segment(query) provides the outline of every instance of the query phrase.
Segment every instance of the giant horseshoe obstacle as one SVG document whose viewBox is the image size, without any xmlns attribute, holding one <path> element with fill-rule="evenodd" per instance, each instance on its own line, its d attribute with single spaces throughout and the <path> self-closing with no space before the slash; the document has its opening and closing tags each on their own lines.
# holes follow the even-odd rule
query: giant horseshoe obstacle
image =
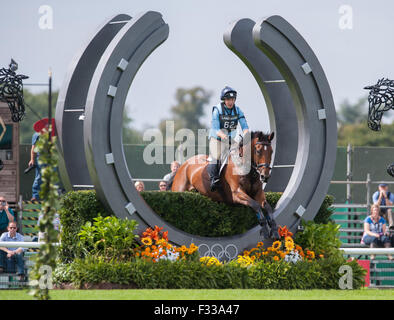
<svg viewBox="0 0 394 320">
<path fill-rule="evenodd" d="M 213 254 L 221 258 L 233 259 L 244 249 L 252 247 L 261 239 L 259 225 L 243 234 L 229 237 L 211 238 L 188 234 L 172 226 L 158 216 L 146 203 L 136 190 L 132 182 L 132 175 L 127 166 L 122 143 L 122 122 L 125 100 L 135 75 L 145 60 L 168 36 L 169 30 L 160 13 L 149 11 L 133 17 L 122 14 L 113 17 L 98 30 L 72 63 L 63 86 L 60 92 L 56 110 L 56 124 L 59 138 L 58 145 L 62 157 L 60 173 L 67 189 L 94 189 L 105 206 L 118 217 L 138 220 L 140 231 L 149 226 L 158 225 L 169 231 L 169 240 L 178 245 L 194 243 L 199 246 L 201 255 Z M 284 192 L 273 214 L 279 225 L 287 225 L 293 233 L 297 228 L 301 219 L 310 220 L 314 218 L 327 192 L 334 169 L 336 157 L 337 134 L 335 109 L 329 85 L 319 61 L 305 40 L 286 20 L 279 16 L 272 16 L 257 23 L 249 19 L 237 20 L 224 35 L 224 42 L 245 64 L 252 73 L 260 88 L 267 104 L 271 127 L 276 133 L 273 161 L 272 178 L 266 189 Z"/>
</svg>

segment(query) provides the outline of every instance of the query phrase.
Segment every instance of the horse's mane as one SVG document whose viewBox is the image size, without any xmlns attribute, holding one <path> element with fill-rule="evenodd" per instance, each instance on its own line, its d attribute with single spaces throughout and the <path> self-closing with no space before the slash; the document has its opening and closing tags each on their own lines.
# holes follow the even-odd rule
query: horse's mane
<svg viewBox="0 0 394 320">
<path fill-rule="evenodd" d="M 253 139 L 258 138 L 258 141 L 261 142 L 269 142 L 269 137 L 270 133 L 265 133 L 261 131 L 252 131 L 250 135 L 250 139 L 253 140 Z M 249 142 L 242 139 L 239 144 L 239 147 L 242 148 L 244 144 L 246 144 Z"/>
<path fill-rule="evenodd" d="M 270 133 L 265 133 L 261 131 L 252 131 L 251 134 L 251 139 L 258 138 L 258 141 L 262 142 L 265 141 L 269 141 L 269 137 Z"/>
</svg>

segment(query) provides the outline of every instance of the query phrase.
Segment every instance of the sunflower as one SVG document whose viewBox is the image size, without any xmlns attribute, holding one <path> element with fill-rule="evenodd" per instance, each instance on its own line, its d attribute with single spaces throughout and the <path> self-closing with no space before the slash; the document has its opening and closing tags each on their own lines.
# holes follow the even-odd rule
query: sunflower
<svg viewBox="0 0 394 320">
<path fill-rule="evenodd" d="M 257 244 L 257 248 L 262 247 L 264 246 L 263 242 L 258 242 Z"/>
<path fill-rule="evenodd" d="M 141 239 L 141 242 L 146 246 L 150 246 L 152 243 L 152 239 L 149 237 L 145 237 Z"/>
<path fill-rule="evenodd" d="M 280 248 L 282 243 L 280 242 L 282 241 L 275 241 L 272 245 L 272 249 L 275 250 L 281 249 Z"/>
<path fill-rule="evenodd" d="M 285 242 L 286 241 L 294 243 L 294 241 L 291 236 L 286 236 L 285 238 Z"/>
</svg>

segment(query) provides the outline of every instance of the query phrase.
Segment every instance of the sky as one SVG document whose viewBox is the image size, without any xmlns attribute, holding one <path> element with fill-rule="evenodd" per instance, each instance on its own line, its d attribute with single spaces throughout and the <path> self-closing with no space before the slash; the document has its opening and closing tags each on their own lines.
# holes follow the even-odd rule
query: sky
<svg viewBox="0 0 394 320">
<path fill-rule="evenodd" d="M 150 10 L 160 12 L 170 29 L 169 38 L 148 57 L 132 83 L 126 103 L 128 115 L 134 119 L 132 125 L 139 130 L 156 127 L 161 120 L 171 117 L 170 109 L 175 103 L 176 88 L 191 88 L 198 85 L 213 93 L 210 103 L 206 107 L 204 120 L 209 128 L 212 106 L 218 103 L 221 89 L 228 84 L 238 91 L 237 105 L 242 109 L 252 130 L 269 131 L 269 120 L 263 97 L 252 75 L 245 66 L 223 43 L 223 34 L 234 20 L 249 18 L 257 21 L 272 15 L 280 15 L 293 25 L 309 44 L 318 58 L 328 78 L 337 110 L 344 99 L 354 102 L 368 93 L 362 87 L 376 83 L 382 76 L 394 80 L 394 44 L 392 40 L 394 1 L 384 0 L 367 1 L 363 0 L 245 0 L 241 1 L 227 0 L 113 0 L 109 1 L 93 0 L 66 1 L 54 0 L 0 0 L 2 40 L 0 46 L 0 67 L 8 67 L 11 57 L 19 63 L 18 72 L 30 76 L 26 83 L 41 83 L 47 81 L 48 69 L 53 71 L 53 89 L 60 89 L 71 61 L 85 43 L 107 19 L 115 14 L 124 13 L 134 16 L 139 13 Z M 42 28 L 43 6 L 49 6 L 52 11 L 52 28 Z M 44 91 L 45 87 L 26 87 L 33 92 Z"/>
</svg>

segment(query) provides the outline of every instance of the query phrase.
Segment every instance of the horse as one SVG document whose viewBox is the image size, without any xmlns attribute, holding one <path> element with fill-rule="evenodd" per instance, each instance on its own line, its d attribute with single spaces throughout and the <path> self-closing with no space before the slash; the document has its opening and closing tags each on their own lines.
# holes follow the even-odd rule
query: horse
<svg viewBox="0 0 394 320">
<path fill-rule="evenodd" d="M 177 171 L 172 182 L 171 191 L 179 192 L 188 191 L 197 191 L 217 202 L 224 202 L 230 204 L 242 204 L 251 207 L 256 213 L 261 228 L 260 233 L 264 238 L 271 238 L 275 240 L 279 239 L 278 229 L 275 221 L 273 217 L 273 211 L 266 199 L 263 187 L 263 182 L 267 182 L 270 177 L 271 169 L 270 164 L 273 151 L 271 143 L 274 137 L 274 132 L 267 134 L 260 131 L 255 131 L 246 135 L 227 157 L 227 163 L 220 169 L 220 187 L 218 191 L 212 192 L 210 188 L 210 181 L 208 173 L 206 169 L 209 162 L 207 155 L 200 154 L 190 158 L 183 163 Z M 241 169 L 246 167 L 246 171 Z"/>
</svg>

